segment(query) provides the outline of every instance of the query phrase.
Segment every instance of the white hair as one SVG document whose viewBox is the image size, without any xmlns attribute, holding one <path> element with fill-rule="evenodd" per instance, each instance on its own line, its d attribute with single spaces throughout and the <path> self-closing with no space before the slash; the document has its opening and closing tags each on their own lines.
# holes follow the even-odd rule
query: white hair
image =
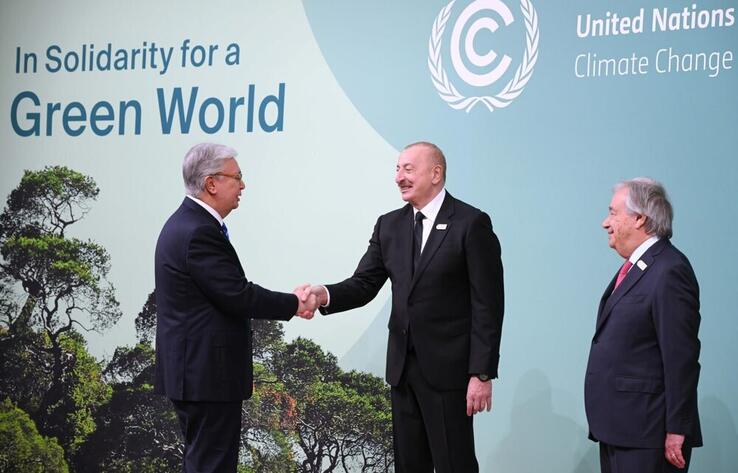
<svg viewBox="0 0 738 473">
<path fill-rule="evenodd" d="M 645 231 L 650 235 L 655 235 L 661 238 L 671 238 L 672 232 L 673 209 L 665 189 L 661 183 L 646 177 L 638 177 L 618 183 L 615 187 L 614 191 L 626 188 L 628 192 L 625 201 L 626 207 L 630 214 L 646 215 Z"/>
<path fill-rule="evenodd" d="M 201 143 L 192 147 L 185 155 L 182 166 L 182 172 L 186 193 L 192 197 L 196 197 L 204 191 L 205 181 L 205 177 L 214 175 L 222 169 L 224 160 L 237 157 L 237 152 L 233 149 L 224 145 L 212 143 Z"/>
</svg>

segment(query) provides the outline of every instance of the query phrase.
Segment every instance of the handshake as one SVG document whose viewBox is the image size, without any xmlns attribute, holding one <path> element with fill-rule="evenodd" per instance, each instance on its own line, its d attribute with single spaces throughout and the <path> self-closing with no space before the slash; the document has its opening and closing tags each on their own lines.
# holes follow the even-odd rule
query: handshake
<svg viewBox="0 0 738 473">
<path fill-rule="evenodd" d="M 296 315 L 307 320 L 311 319 L 314 315 L 316 310 L 321 306 L 327 305 L 329 301 L 327 291 L 324 286 L 305 284 L 297 287 L 293 292 L 298 298 L 298 307 Z"/>
</svg>

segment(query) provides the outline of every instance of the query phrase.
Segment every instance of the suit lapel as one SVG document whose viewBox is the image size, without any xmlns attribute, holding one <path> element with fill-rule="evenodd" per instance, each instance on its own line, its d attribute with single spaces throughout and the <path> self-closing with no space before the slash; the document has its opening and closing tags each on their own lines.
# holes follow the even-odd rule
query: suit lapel
<svg viewBox="0 0 738 473">
<path fill-rule="evenodd" d="M 451 219 L 454 213 L 454 198 L 447 192 L 429 235 L 420 257 L 420 261 L 412 279 L 410 290 L 411 291 L 425 270 L 443 241 L 450 230 L 452 224 Z M 412 241 L 410 247 L 412 249 Z"/>
<path fill-rule="evenodd" d="M 600 305 L 601 309 L 598 318 L 596 332 L 598 332 L 611 313 L 613 308 L 621 299 L 626 294 L 634 287 L 645 273 L 655 261 L 655 258 L 663 249 L 668 240 L 662 239 L 649 248 L 635 265 L 631 269 L 618 287 L 612 290 L 614 286 L 617 275 L 610 284 L 604 295 Z"/>
</svg>

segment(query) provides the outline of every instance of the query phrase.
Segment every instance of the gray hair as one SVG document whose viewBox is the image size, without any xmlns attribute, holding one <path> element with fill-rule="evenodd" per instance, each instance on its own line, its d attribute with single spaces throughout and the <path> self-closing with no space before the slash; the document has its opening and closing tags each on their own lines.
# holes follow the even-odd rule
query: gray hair
<svg viewBox="0 0 738 473">
<path fill-rule="evenodd" d="M 185 188 L 187 194 L 193 197 L 197 197 L 200 193 L 204 191 L 205 179 L 208 176 L 214 175 L 222 169 L 224 160 L 237 157 L 237 152 L 233 149 L 224 145 L 212 143 L 201 143 L 192 147 L 185 155 L 182 166 L 182 171 Z"/>
<path fill-rule="evenodd" d="M 430 154 L 433 161 L 434 165 L 440 165 L 442 168 L 442 178 L 444 183 L 446 180 L 446 170 L 447 168 L 445 155 L 438 146 L 430 142 L 424 141 L 420 141 L 418 142 L 412 143 L 404 147 L 404 150 L 406 150 L 413 147 L 420 146 L 430 149 Z"/>
<path fill-rule="evenodd" d="M 639 177 L 621 182 L 615 186 L 614 192 L 626 187 L 628 191 L 625 201 L 626 207 L 630 214 L 646 215 L 645 231 L 650 235 L 655 235 L 661 238 L 671 238 L 672 232 L 673 209 L 665 189 L 661 183 L 652 179 L 644 177 Z"/>
</svg>

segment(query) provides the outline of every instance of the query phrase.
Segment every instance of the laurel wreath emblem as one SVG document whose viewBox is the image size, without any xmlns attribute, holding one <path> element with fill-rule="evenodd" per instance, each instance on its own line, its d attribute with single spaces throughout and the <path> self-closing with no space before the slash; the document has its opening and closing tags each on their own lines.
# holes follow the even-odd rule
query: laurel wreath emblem
<svg viewBox="0 0 738 473">
<path fill-rule="evenodd" d="M 538 45 L 539 39 L 538 14 L 529 0 L 520 0 L 520 7 L 524 20 L 526 32 L 526 47 L 522 61 L 518 67 L 513 78 L 508 82 L 500 92 L 493 96 L 477 96 L 467 97 L 460 93 L 450 81 L 443 67 L 441 55 L 441 40 L 449 18 L 451 9 L 456 0 L 451 0 L 439 13 L 434 22 L 429 42 L 428 66 L 432 77 L 433 84 L 441 98 L 451 107 L 458 110 L 463 109 L 468 113 L 476 104 L 481 102 L 491 111 L 507 107 L 513 100 L 519 96 L 530 79 L 538 57 Z"/>
</svg>

